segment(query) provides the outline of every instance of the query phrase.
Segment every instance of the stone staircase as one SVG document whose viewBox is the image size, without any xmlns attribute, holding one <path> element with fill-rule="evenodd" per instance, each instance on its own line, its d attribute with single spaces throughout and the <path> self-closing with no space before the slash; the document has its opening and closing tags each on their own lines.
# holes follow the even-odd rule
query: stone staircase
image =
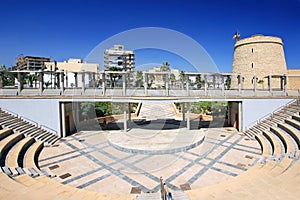
<svg viewBox="0 0 300 200">
<path fill-rule="evenodd" d="M 17 132 L 25 135 L 25 137 L 31 137 L 38 141 L 42 141 L 46 145 L 52 145 L 60 139 L 57 135 L 53 133 L 27 121 L 18 116 L 12 114 L 8 112 L 1 109 L 0 110 L 0 126 L 3 128 L 8 128 L 12 129 L 13 132 Z"/>
<path fill-rule="evenodd" d="M 298 155 L 295 154 L 300 148 L 300 100 L 296 99 L 287 105 L 272 113 L 268 116 L 261 120 L 245 132 L 246 135 L 252 139 L 257 139 L 261 143 L 265 143 L 265 145 L 269 146 L 271 150 L 271 155 L 270 157 L 276 160 L 282 158 L 287 155 L 292 158 Z"/>
</svg>

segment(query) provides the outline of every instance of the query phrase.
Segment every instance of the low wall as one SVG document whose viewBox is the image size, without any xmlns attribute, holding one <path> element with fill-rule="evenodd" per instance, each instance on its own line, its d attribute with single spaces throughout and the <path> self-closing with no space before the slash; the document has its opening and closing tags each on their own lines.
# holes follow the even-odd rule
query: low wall
<svg viewBox="0 0 300 200">
<path fill-rule="evenodd" d="M 273 112 L 277 109 L 292 101 L 294 99 L 243 99 L 242 102 L 242 114 L 243 128 L 244 132 L 249 126 L 254 125 L 255 122 L 263 117 L 264 117 Z"/>
<path fill-rule="evenodd" d="M 0 108 L 7 111 L 17 115 L 23 118 L 29 122 L 34 122 L 46 129 L 52 132 L 57 132 L 60 136 L 60 116 L 59 103 L 59 99 L 0 99 Z"/>
</svg>

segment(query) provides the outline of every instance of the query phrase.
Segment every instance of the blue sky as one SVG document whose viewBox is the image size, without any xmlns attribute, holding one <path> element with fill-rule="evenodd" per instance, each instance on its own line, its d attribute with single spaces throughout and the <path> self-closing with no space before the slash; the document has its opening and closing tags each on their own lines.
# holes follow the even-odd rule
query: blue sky
<svg viewBox="0 0 300 200">
<path fill-rule="evenodd" d="M 273 35 L 282 37 L 285 45 L 285 51 L 288 68 L 300 68 L 299 56 L 300 50 L 300 0 L 234 0 L 222 1 L 214 0 L 210 1 L 174 0 L 115 0 L 111 1 L 69 0 L 36 1 L 32 0 L 23 1 L 11 0 L 1 2 L 0 23 L 0 63 L 9 66 L 14 65 L 16 57 L 20 54 L 50 57 L 58 61 L 63 61 L 71 57 L 85 58 L 93 48 L 106 39 L 116 34 L 130 29 L 144 27 L 161 27 L 176 30 L 192 38 L 204 47 L 222 72 L 230 72 L 232 63 L 234 41 L 232 37 L 237 28 L 240 32 L 242 38 L 256 34 Z M 148 51 L 149 56 L 140 54 L 140 58 L 136 58 L 137 66 L 145 62 L 160 63 L 167 60 L 175 68 L 185 70 L 184 62 L 177 58 L 173 59 L 169 54 L 162 56 Z"/>
</svg>

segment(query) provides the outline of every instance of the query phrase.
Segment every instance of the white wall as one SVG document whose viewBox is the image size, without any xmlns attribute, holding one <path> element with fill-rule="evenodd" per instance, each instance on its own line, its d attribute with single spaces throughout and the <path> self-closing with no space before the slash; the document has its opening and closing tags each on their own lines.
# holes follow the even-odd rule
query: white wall
<svg viewBox="0 0 300 200">
<path fill-rule="evenodd" d="M 275 110 L 293 100 L 294 99 L 243 99 L 242 102 L 243 123 L 243 128 L 244 132 L 250 125 L 254 125 L 252 123 L 258 120 L 266 115 L 271 113 L 275 111 Z"/>
<path fill-rule="evenodd" d="M 57 99 L 0 99 L 0 108 L 13 112 L 17 114 L 22 117 L 25 117 L 31 120 L 36 122 L 40 125 L 46 126 L 54 130 L 60 135 L 60 123 L 59 100 Z"/>
</svg>

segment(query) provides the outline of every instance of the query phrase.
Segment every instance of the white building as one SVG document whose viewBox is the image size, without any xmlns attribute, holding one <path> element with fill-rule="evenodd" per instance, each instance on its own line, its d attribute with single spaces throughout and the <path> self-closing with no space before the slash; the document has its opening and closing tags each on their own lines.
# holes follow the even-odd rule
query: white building
<svg viewBox="0 0 300 200">
<path fill-rule="evenodd" d="M 77 83 L 77 87 L 81 87 L 83 81 L 82 80 L 82 74 L 84 74 L 84 80 L 85 86 L 91 86 L 91 84 L 95 84 L 99 79 L 99 72 L 99 64 L 89 63 L 84 63 L 81 59 L 75 58 L 71 58 L 66 61 L 62 62 L 45 62 L 45 67 L 47 68 L 44 70 L 49 72 L 44 76 L 44 82 L 48 81 L 53 84 L 55 81 L 56 75 L 55 77 L 56 72 L 60 72 L 64 71 L 65 75 L 65 87 L 75 87 Z"/>
<path fill-rule="evenodd" d="M 113 47 L 108 49 L 104 51 L 104 70 L 107 71 L 119 71 L 128 72 L 127 80 L 129 84 L 133 84 L 134 79 L 135 61 L 135 56 L 134 52 L 129 50 L 125 50 L 123 45 L 114 45 Z M 106 78 L 109 79 L 109 77 Z"/>
</svg>

